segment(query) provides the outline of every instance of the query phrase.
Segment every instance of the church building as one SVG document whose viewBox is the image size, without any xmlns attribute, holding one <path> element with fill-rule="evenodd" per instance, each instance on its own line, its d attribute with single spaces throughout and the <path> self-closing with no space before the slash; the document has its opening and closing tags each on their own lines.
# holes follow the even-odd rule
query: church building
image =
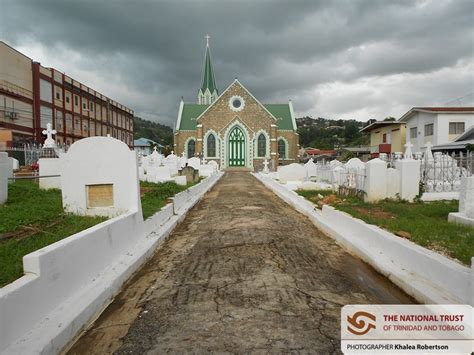
<svg viewBox="0 0 474 355">
<path fill-rule="evenodd" d="M 285 165 L 296 161 L 298 152 L 298 135 L 292 102 L 281 104 L 263 104 L 236 78 L 220 95 L 217 87 L 213 70 L 209 45 L 209 36 L 207 38 L 202 83 L 198 93 L 197 103 L 185 103 L 181 99 L 174 138 L 174 151 L 180 155 L 184 152 L 186 157 L 190 158 L 195 156 L 216 161 L 222 169 L 232 168 L 246 170 L 262 170 L 265 158 L 270 162 L 269 166 L 275 168 L 279 165 Z"/>
</svg>

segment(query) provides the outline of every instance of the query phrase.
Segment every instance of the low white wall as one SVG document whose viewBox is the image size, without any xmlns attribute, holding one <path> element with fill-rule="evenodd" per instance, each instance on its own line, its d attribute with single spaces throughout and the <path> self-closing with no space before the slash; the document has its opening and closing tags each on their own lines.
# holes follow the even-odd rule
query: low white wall
<svg viewBox="0 0 474 355">
<path fill-rule="evenodd" d="M 474 278 L 470 269 L 455 262 L 441 255 L 426 249 L 375 226 L 367 224 L 329 206 L 323 206 L 322 212 L 316 209 L 314 205 L 296 193 L 287 189 L 276 182 L 259 174 L 253 174 L 265 185 L 286 202 L 302 213 L 309 217 L 314 224 L 333 238 L 342 246 L 350 252 L 364 260 L 417 300 L 424 303 L 447 304 L 474 304 L 471 281 Z"/>
<path fill-rule="evenodd" d="M 421 200 L 427 202 L 431 201 L 448 200 L 459 200 L 459 191 L 453 191 L 451 192 L 426 192 L 421 196 Z"/>
<path fill-rule="evenodd" d="M 179 213 L 174 213 L 174 206 L 170 203 L 144 222 L 140 210 L 127 213 L 109 220 L 27 255 L 23 259 L 25 276 L 0 289 L 0 353 L 11 354 L 58 353 L 95 318 L 102 312 L 120 290 L 123 284 L 154 252 L 156 248 L 171 232 L 184 217 L 187 212 L 224 174 L 220 173 L 203 180 L 201 183 L 189 189 L 187 201 L 180 206 Z"/>
</svg>

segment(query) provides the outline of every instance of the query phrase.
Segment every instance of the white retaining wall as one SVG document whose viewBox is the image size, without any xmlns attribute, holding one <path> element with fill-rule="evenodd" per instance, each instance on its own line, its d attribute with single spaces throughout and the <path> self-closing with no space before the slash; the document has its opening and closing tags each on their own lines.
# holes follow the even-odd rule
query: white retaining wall
<svg viewBox="0 0 474 355">
<path fill-rule="evenodd" d="M 470 269 L 434 252 L 421 247 L 409 241 L 394 235 L 376 226 L 370 225 L 345 213 L 325 205 L 321 211 L 317 210 L 314 205 L 296 193 L 287 189 L 280 184 L 260 174 L 254 174 L 261 182 L 286 202 L 302 213 L 309 217 L 314 224 L 333 238 L 343 247 L 372 266 L 409 294 L 422 303 L 446 304 L 474 304 L 472 289 L 474 289 L 474 267 Z"/>
<path fill-rule="evenodd" d="M 140 210 L 127 213 L 104 222 L 27 255 L 23 259 L 25 276 L 0 289 L 0 353 L 11 354 L 58 353 L 79 333 L 102 312 L 120 290 L 123 284 L 154 252 L 157 246 L 166 238 L 187 212 L 219 179 L 224 174 L 220 173 L 203 180 L 187 192 L 188 199 L 182 203 L 178 213 L 174 213 L 174 206 L 170 203 L 144 222 Z"/>
</svg>

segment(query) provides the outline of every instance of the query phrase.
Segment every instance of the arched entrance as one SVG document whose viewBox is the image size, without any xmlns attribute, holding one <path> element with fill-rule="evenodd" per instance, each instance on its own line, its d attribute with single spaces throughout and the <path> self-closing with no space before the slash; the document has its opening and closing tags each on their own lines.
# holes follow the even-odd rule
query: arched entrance
<svg viewBox="0 0 474 355">
<path fill-rule="evenodd" d="M 227 156 L 228 154 L 228 167 L 241 167 L 245 166 L 246 156 L 246 144 L 245 135 L 243 131 L 240 127 L 236 126 L 232 130 L 229 134 Z"/>
</svg>

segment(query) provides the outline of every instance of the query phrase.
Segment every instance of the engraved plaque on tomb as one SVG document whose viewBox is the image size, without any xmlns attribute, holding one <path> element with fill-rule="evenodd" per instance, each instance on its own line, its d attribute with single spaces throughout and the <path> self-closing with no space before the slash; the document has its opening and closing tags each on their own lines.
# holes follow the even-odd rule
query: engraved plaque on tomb
<svg viewBox="0 0 474 355">
<path fill-rule="evenodd" d="M 87 208 L 108 207 L 114 207 L 113 192 L 113 184 L 98 184 L 94 185 L 86 185 L 87 199 Z"/>
</svg>

